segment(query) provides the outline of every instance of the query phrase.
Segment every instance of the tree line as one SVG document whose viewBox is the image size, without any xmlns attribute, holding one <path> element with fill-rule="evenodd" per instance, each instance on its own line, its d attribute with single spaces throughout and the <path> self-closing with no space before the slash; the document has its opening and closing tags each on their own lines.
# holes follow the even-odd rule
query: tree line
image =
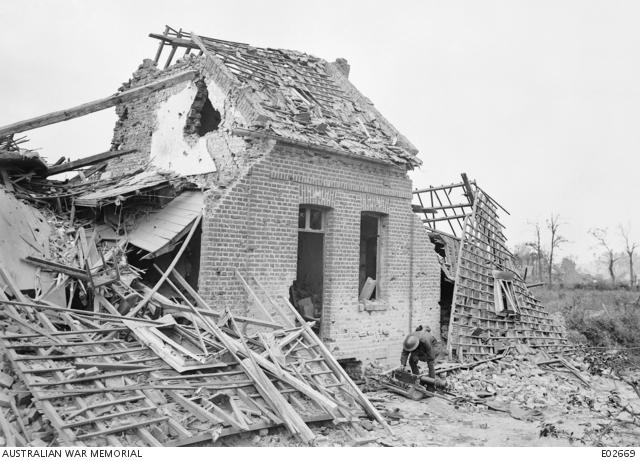
<svg viewBox="0 0 640 461">
<path fill-rule="evenodd" d="M 545 284 L 552 288 L 557 283 L 567 286 L 586 285 L 603 282 L 601 276 L 579 271 L 576 267 L 576 263 L 571 258 L 565 257 L 558 261 L 558 254 L 561 247 L 569 241 L 562 235 L 561 230 L 563 224 L 559 215 L 553 213 L 543 222 L 537 222 L 531 223 L 533 231 L 533 239 L 515 246 L 514 254 L 516 262 L 524 273 L 528 284 Z M 596 262 L 605 268 L 608 275 L 608 282 L 615 287 L 623 276 L 628 276 L 629 285 L 633 287 L 637 286 L 637 277 L 635 269 L 636 261 L 636 252 L 640 244 L 632 239 L 629 226 L 618 225 L 612 232 L 607 228 L 593 228 L 588 231 L 599 254 Z"/>
</svg>

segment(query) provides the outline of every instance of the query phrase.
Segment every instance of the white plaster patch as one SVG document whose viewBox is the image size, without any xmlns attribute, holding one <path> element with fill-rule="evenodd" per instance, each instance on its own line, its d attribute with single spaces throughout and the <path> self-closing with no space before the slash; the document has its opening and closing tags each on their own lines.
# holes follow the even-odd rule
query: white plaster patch
<svg viewBox="0 0 640 461">
<path fill-rule="evenodd" d="M 209 173 L 217 170 L 207 147 L 206 136 L 202 137 L 194 144 L 188 144 L 184 137 L 184 129 L 189 111 L 197 93 L 197 86 L 191 81 L 188 86 L 175 95 L 170 96 L 168 100 L 160 104 L 157 114 L 157 124 L 151 140 L 151 153 L 150 158 L 151 164 L 163 169 L 168 169 L 182 175 L 192 175 Z"/>
</svg>

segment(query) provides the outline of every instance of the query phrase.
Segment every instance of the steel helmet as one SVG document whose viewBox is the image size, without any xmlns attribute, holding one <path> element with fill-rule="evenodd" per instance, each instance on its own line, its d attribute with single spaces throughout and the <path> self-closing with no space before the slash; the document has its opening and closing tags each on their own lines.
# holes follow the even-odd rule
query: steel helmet
<svg viewBox="0 0 640 461">
<path fill-rule="evenodd" d="M 403 347 L 404 351 L 408 352 L 412 352 L 417 349 L 417 348 L 419 344 L 419 340 L 416 336 L 412 335 L 408 335 L 405 339 L 403 345 Z"/>
</svg>

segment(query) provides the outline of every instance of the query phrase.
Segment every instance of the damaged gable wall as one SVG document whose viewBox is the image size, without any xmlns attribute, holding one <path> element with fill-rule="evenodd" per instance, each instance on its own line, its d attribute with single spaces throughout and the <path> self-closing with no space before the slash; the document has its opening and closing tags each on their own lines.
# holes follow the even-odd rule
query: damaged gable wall
<svg viewBox="0 0 640 461">
<path fill-rule="evenodd" d="M 249 155 L 244 140 L 231 134 L 231 127 L 238 123 L 244 126 L 246 122 L 236 107 L 229 101 L 232 91 L 220 85 L 221 80 L 212 74 L 206 58 L 189 55 L 168 68 L 160 71 L 151 60 L 145 60 L 127 84 L 122 87 L 128 89 L 187 70 L 195 70 L 199 73 L 191 80 L 150 94 L 127 103 L 118 105 L 116 109 L 119 119 L 116 124 L 112 144 L 112 150 L 138 149 L 137 153 L 120 157 L 109 162 L 108 171 L 115 176 L 138 169 L 148 163 L 162 169 L 168 169 L 183 175 L 200 175 L 214 173 L 213 177 L 215 185 L 226 185 L 238 177 L 245 164 L 253 161 L 260 155 Z M 202 121 L 198 110 L 208 100 L 220 117 L 219 125 L 205 134 L 199 133 Z"/>
</svg>

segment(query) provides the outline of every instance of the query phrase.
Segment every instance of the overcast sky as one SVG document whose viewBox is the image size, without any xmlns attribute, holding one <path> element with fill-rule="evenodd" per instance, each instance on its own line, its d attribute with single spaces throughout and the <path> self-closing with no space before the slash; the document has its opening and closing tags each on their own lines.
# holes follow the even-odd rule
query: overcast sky
<svg viewBox="0 0 640 461">
<path fill-rule="evenodd" d="M 635 238 L 640 241 L 640 220 L 635 213 L 635 200 L 640 194 L 637 156 L 640 151 L 640 2 L 626 1 L 383 1 L 159 1 L 0 1 L 0 60 L 0 125 L 113 94 L 143 60 L 155 54 L 157 42 L 146 35 L 151 32 L 161 33 L 165 24 L 213 37 L 271 47 L 296 49 L 330 60 L 344 56 L 351 65 L 351 80 L 420 151 L 423 167 L 411 175 L 417 187 L 458 181 L 463 170 L 511 211 L 507 234 L 512 244 L 532 238 L 531 222 L 543 221 L 553 212 L 562 216 L 562 232 L 569 240 L 562 252 L 586 264 L 594 256 L 593 242 L 586 231 L 594 226 L 609 227 L 613 235 L 619 223 L 630 224 Z M 52 162 L 62 155 L 74 158 L 108 150 L 115 116 L 113 109 L 27 133 L 36 148 Z"/>
</svg>

